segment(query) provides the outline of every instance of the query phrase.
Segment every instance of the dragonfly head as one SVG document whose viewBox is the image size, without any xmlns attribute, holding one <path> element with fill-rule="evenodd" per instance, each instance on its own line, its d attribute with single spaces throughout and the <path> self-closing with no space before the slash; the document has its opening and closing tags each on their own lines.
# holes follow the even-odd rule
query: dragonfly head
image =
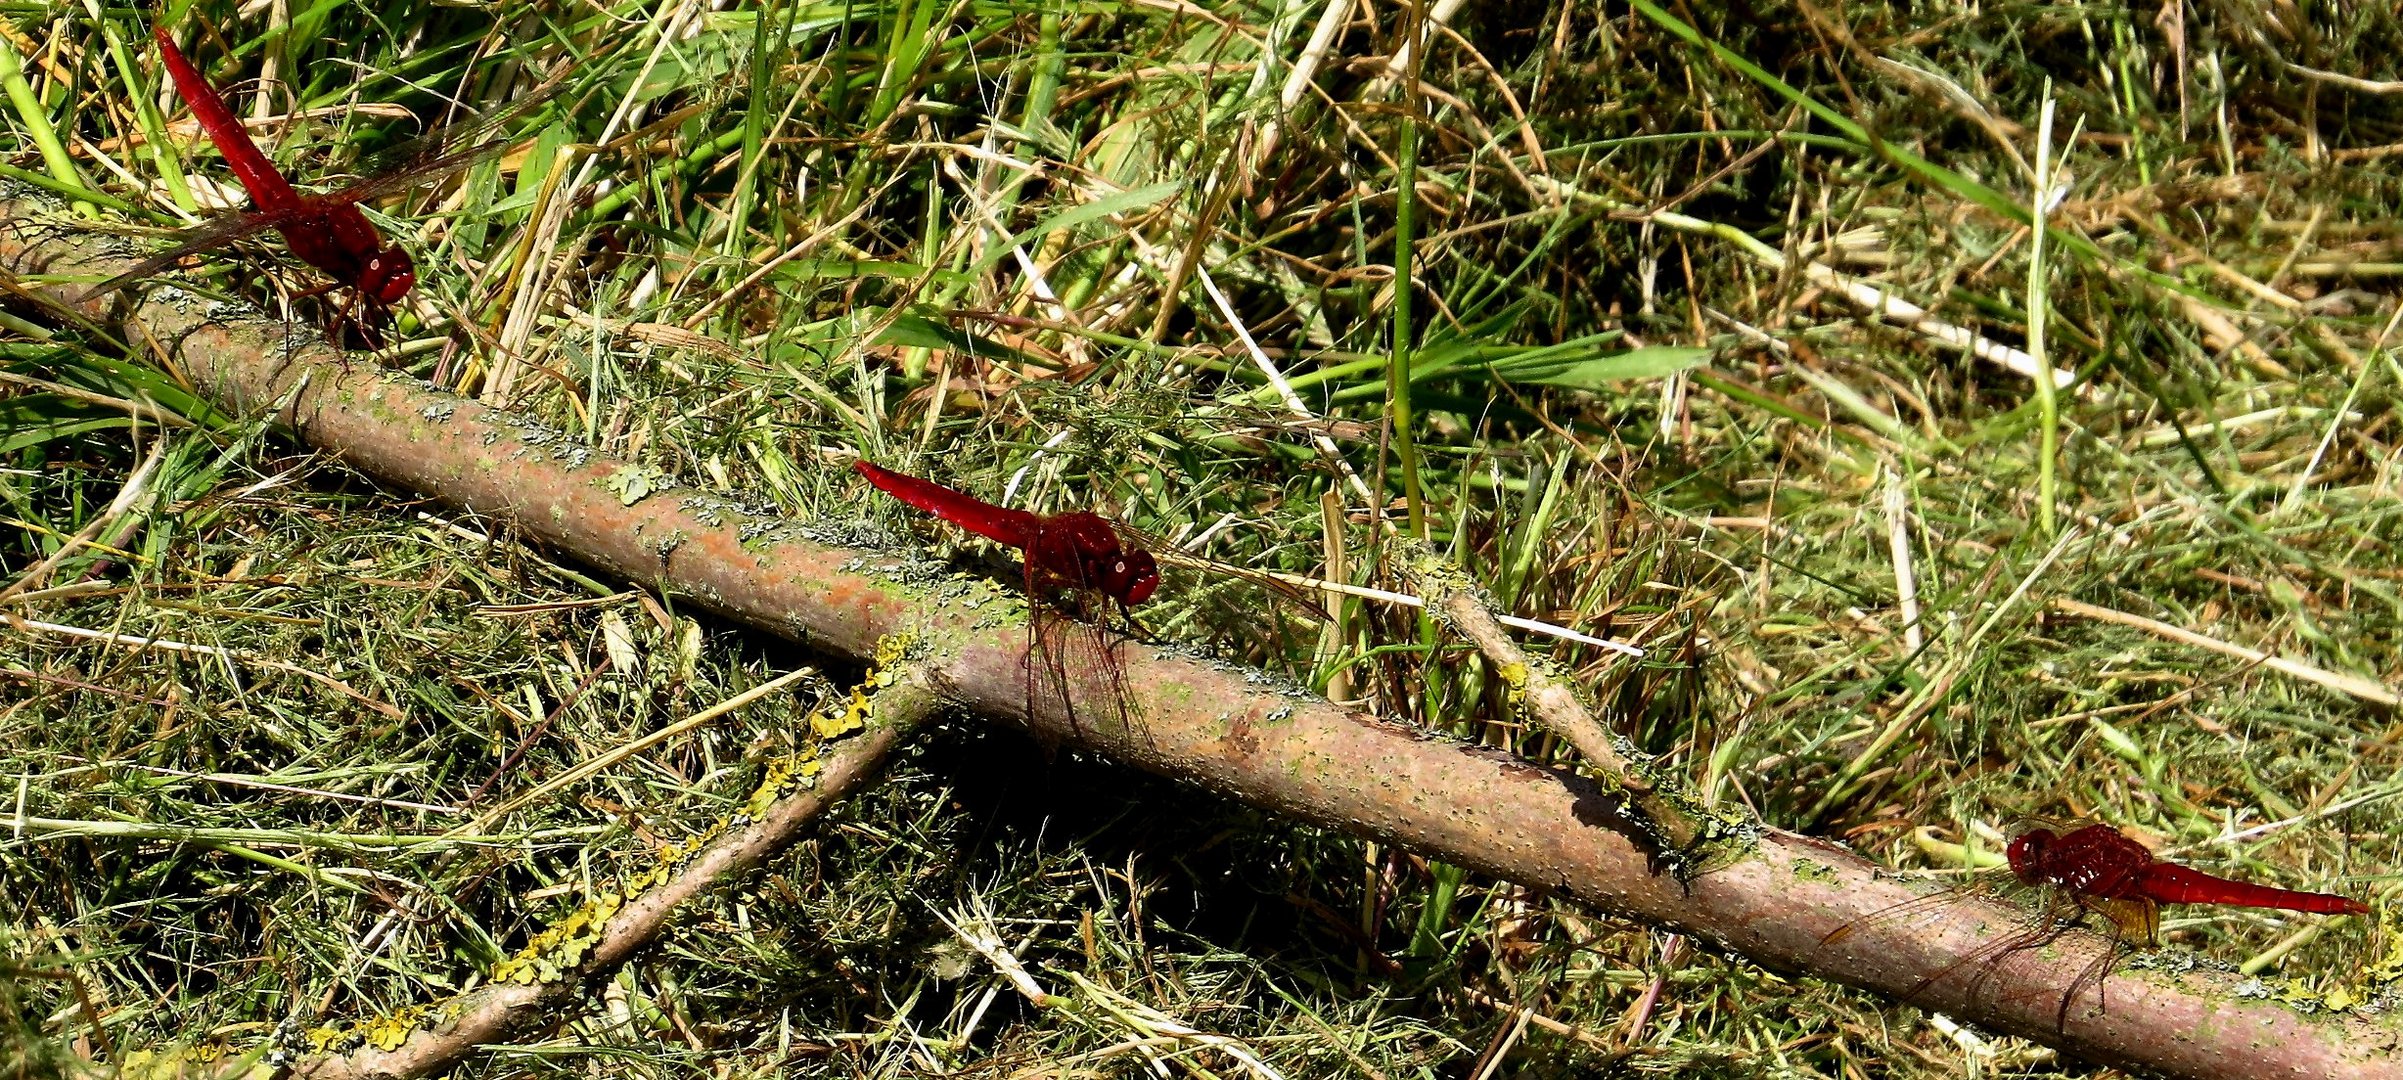
<svg viewBox="0 0 2403 1080">
<path fill-rule="evenodd" d="M 2012 838 L 2006 850 L 2007 860 L 2014 874 L 2025 884 L 2038 885 L 2039 869 L 2048 846 L 2056 837 L 2050 830 L 2039 827 L 2029 829 Z"/>
<path fill-rule="evenodd" d="M 378 303 L 389 305 L 397 302 L 412 289 L 415 281 L 413 261 L 407 253 L 397 246 L 382 248 L 369 258 L 362 267 L 355 283 L 360 292 Z"/>
<path fill-rule="evenodd" d="M 1141 604 L 1155 592 L 1159 582 L 1156 559 L 1148 552 L 1139 549 L 1123 550 L 1106 568 L 1101 585 L 1101 591 L 1128 606 Z"/>
</svg>

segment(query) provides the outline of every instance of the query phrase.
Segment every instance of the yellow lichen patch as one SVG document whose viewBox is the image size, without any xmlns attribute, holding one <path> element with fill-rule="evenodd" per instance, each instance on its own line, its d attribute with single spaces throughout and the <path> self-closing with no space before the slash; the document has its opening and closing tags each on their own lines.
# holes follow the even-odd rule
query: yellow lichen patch
<svg viewBox="0 0 2403 1080">
<path fill-rule="evenodd" d="M 2273 985 L 2267 997 L 2303 1012 L 2325 1011 L 2334 1012 L 2349 1010 L 2359 1003 L 2355 995 L 2341 987 L 2325 992 L 2312 990 L 2301 978 L 2290 978 L 2281 983 Z"/>
<path fill-rule="evenodd" d="M 918 636 L 915 632 L 905 631 L 882 636 L 878 641 L 872 666 L 865 681 L 868 685 L 879 687 L 890 685 L 898 678 L 897 670 L 898 662 L 908 656 L 918 643 Z"/>
<path fill-rule="evenodd" d="M 456 1017 L 459 1007 L 454 999 L 437 1003 L 407 1006 L 382 1015 L 355 1021 L 343 1021 L 310 1029 L 300 1040 L 311 1054 L 340 1053 L 366 1047 L 387 1051 L 399 1049 L 415 1031 L 435 1027 Z"/>
<path fill-rule="evenodd" d="M 363 1032 L 367 1044 L 377 1049 L 388 1051 L 397 1049 L 405 1043 L 410 1035 L 434 1011 L 430 1006 L 418 1005 L 406 1007 L 370 1021 Z"/>
<path fill-rule="evenodd" d="M 813 784 L 823 765 L 816 759 L 814 747 L 797 754 L 783 756 L 770 761 L 761 783 L 745 803 L 744 814 L 754 820 L 765 816 L 774 804 L 793 791 Z"/>
<path fill-rule="evenodd" d="M 637 894 L 664 881 L 697 854 L 724 833 L 730 824 L 729 819 L 722 817 L 700 832 L 679 842 L 672 842 L 662 846 L 656 851 L 653 863 L 648 871 L 624 883 L 622 890 L 629 895 Z"/>
<path fill-rule="evenodd" d="M 233 1056 L 232 1047 L 212 1041 L 189 1046 L 172 1046 L 162 1050 L 138 1049 L 127 1054 L 119 1067 L 118 1076 L 126 1080 L 181 1080 L 188 1077 L 224 1078 L 228 1075 L 227 1059 Z M 264 1060 L 253 1060 L 247 1070 L 237 1075 L 244 1077 L 267 1077 L 273 1069 Z M 253 1050 L 253 1057 L 264 1057 Z"/>
<path fill-rule="evenodd" d="M 864 727 L 870 706 L 870 699 L 862 689 L 854 688 L 847 706 L 840 714 L 829 715 L 826 711 L 813 712 L 810 717 L 812 732 L 820 740 L 830 740 Z"/>
<path fill-rule="evenodd" d="M 1509 663 L 1500 665 L 1495 668 L 1495 673 L 1505 686 L 1508 704 L 1514 710 L 1522 707 L 1525 699 L 1530 671 L 1528 665 L 1521 663 Z"/>
<path fill-rule="evenodd" d="M 907 657 L 917 644 L 917 634 L 906 631 L 883 636 L 878 641 L 872 664 L 859 686 L 854 688 L 846 707 L 839 715 L 830 715 L 823 711 L 813 713 L 810 721 L 814 735 L 821 741 L 830 740 L 864 728 L 873 708 L 871 691 L 892 685 L 900 678 L 899 662 Z"/>
<path fill-rule="evenodd" d="M 625 894 L 611 889 L 595 896 L 564 919 L 539 933 L 518 953 L 496 965 L 492 973 L 493 982 L 526 985 L 554 982 L 573 971 L 594 944 L 598 943 L 608 920 L 623 906 Z"/>
<path fill-rule="evenodd" d="M 2386 945 L 2382 958 L 2364 970 L 2364 975 L 2370 987 L 2385 988 L 2403 981 L 2403 951 L 2394 947 L 2403 936 L 2403 905 L 2381 905 L 2378 921 L 2379 932 Z"/>
</svg>

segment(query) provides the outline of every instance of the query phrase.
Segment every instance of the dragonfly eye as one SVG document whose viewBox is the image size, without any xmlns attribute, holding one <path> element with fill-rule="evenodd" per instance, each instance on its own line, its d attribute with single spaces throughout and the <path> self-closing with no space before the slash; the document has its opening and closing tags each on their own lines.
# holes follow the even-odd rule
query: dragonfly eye
<svg viewBox="0 0 2403 1080">
<path fill-rule="evenodd" d="M 1127 553 L 1112 564 L 1105 591 L 1129 606 L 1141 604 L 1155 592 L 1159 582 L 1156 560 L 1148 552 L 1138 549 Z"/>
<path fill-rule="evenodd" d="M 381 250 L 371 258 L 361 274 L 358 286 L 362 291 L 381 303 L 390 304 L 397 302 L 414 287 L 414 264 L 406 252 L 395 246 Z"/>
<path fill-rule="evenodd" d="M 2007 848 L 2007 861 L 2014 873 L 2024 882 L 2033 884 L 2039 868 L 2037 864 L 2043 857 L 2051 833 L 2041 829 L 2032 829 L 2012 839 Z"/>
<path fill-rule="evenodd" d="M 1151 598 L 1151 592 L 1161 586 L 1161 568 L 1148 551 L 1138 549 L 1120 554 L 1101 570 L 1101 594 L 1105 597 L 1112 597 L 1129 608 Z"/>
</svg>

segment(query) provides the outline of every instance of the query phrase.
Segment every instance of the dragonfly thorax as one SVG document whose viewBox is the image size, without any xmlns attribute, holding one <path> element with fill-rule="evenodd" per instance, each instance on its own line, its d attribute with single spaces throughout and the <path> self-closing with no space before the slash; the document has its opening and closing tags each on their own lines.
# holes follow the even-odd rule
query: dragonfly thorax
<svg viewBox="0 0 2403 1080">
<path fill-rule="evenodd" d="M 1031 570 L 1066 587 L 1097 592 L 1129 607 L 1150 598 L 1159 583 L 1156 560 L 1147 552 L 1121 543 L 1118 533 L 1108 520 L 1088 512 L 1069 512 L 1045 519 L 1026 553 Z"/>
<path fill-rule="evenodd" d="M 305 227 L 284 226 L 281 230 L 294 256 L 326 273 L 339 284 L 351 286 L 374 302 L 390 305 L 405 296 L 414 286 L 414 262 L 399 246 L 387 244 L 356 206 L 340 203 L 304 220 Z"/>
<path fill-rule="evenodd" d="M 2089 825 L 2061 834 L 2035 827 L 2013 838 L 2006 854 L 2015 876 L 2029 886 L 2054 886 L 2092 897 L 2130 898 L 2137 878 L 2153 860 L 2150 851 L 2107 825 Z"/>
</svg>

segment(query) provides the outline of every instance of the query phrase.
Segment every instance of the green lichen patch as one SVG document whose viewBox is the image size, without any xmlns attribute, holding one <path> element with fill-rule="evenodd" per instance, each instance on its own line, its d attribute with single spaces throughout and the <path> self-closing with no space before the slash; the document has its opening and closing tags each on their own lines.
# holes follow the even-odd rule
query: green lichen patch
<svg viewBox="0 0 2403 1080">
<path fill-rule="evenodd" d="M 653 494 L 674 486 L 674 481 L 667 473 L 657 467 L 643 464 L 628 464 L 615 470 L 601 481 L 601 486 L 617 498 L 622 506 L 632 506 Z"/>
</svg>

